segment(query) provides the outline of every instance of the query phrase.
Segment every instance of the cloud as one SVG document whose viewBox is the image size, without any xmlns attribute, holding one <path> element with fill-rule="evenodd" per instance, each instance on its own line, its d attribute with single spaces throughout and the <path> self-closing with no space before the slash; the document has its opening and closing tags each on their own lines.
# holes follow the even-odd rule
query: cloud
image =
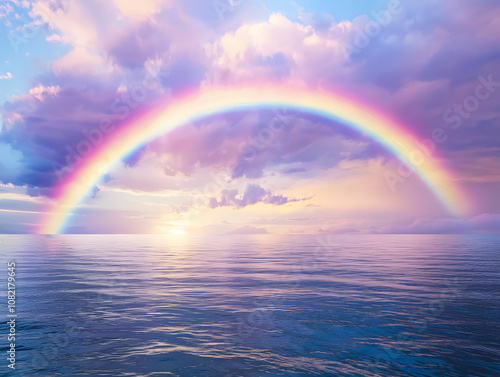
<svg viewBox="0 0 500 377">
<path fill-rule="evenodd" d="M 262 228 L 254 227 L 249 225 L 245 225 L 245 226 L 240 227 L 233 230 L 227 233 L 228 234 L 234 235 L 255 234 L 266 234 L 270 233 L 264 228 Z"/>
<path fill-rule="evenodd" d="M 31 187 L 52 188 L 59 184 L 58 167 L 76 167 L 78 159 L 73 152 L 79 143 L 86 139 L 85 134 L 99 127 L 100 122 L 105 116 L 115 123 L 119 120 L 117 114 L 113 114 L 110 108 L 115 97 L 114 93 L 104 90 L 98 90 L 98 85 L 93 85 L 89 82 L 87 87 L 82 87 L 77 91 L 70 87 L 52 86 L 41 84 L 31 89 L 29 93 L 15 99 L 11 102 L 5 103 L 2 109 L 2 114 L 4 121 L 4 129 L 0 136 L 0 142 L 9 144 L 11 148 L 21 154 L 19 161 L 21 165 L 14 176 L 4 177 L 0 175 L 0 180 L 9 178 L 9 182 L 19 186 L 26 185 Z"/>
<path fill-rule="evenodd" d="M 259 203 L 278 205 L 283 205 L 289 203 L 307 200 L 311 198 L 294 199 L 286 197 L 281 194 L 274 194 L 270 191 L 263 188 L 258 185 L 253 184 L 249 184 L 241 197 L 237 197 L 238 193 L 238 189 L 225 189 L 221 191 L 221 196 L 219 200 L 213 197 L 209 199 L 209 207 L 213 209 L 218 207 L 233 206 L 237 208 L 242 208 Z"/>
<path fill-rule="evenodd" d="M 113 67 L 106 64 L 106 61 L 100 54 L 78 46 L 64 56 L 57 60 L 52 65 L 52 70 L 55 75 L 59 77 L 64 77 L 78 75 L 96 77 L 105 74 L 113 74 Z"/>
<path fill-rule="evenodd" d="M 326 229 L 320 228 L 317 233 L 336 234 L 354 234 L 359 233 L 361 232 L 359 228 L 355 227 L 331 227 Z"/>
<path fill-rule="evenodd" d="M 420 218 L 407 225 L 403 225 L 399 224 L 390 226 L 382 229 L 382 233 L 424 234 L 464 234 L 473 233 L 500 234 L 500 214 L 483 213 L 475 216 L 469 219 L 461 218 Z"/>
<path fill-rule="evenodd" d="M 209 167 L 215 170 L 224 170 L 234 179 L 245 177 L 252 179 L 261 178 L 267 171 L 276 169 L 286 174 L 308 173 L 315 170 L 325 170 L 336 166 L 344 159 L 363 154 L 374 142 L 365 138 L 349 128 L 308 115 L 280 109 L 274 110 L 257 110 L 245 113 L 224 114 L 177 129 L 152 143 L 149 150 L 159 155 L 165 156 L 165 169 L 172 175 L 179 173 L 190 176 L 198 169 Z M 380 146 L 369 150 L 369 155 L 382 153 Z M 273 131 L 270 125 L 280 126 L 278 131 Z"/>
<path fill-rule="evenodd" d="M 500 234 L 500 214 L 485 213 L 476 216 L 470 220 L 471 224 L 475 229 L 477 231 L 488 233 Z"/>
<path fill-rule="evenodd" d="M 344 43 L 352 43 L 365 29 L 370 20 L 367 16 L 361 16 L 350 22 L 335 23 L 331 20 L 324 21 L 320 27 L 291 21 L 281 14 L 274 14 L 266 21 L 242 26 L 235 31 L 227 32 L 213 47 L 215 65 L 211 71 L 215 82 L 238 83 L 250 81 L 255 78 L 305 81 L 310 84 L 337 88 L 356 95 L 391 114 L 423 138 L 428 137 L 435 127 L 450 128 L 443 118 L 444 112 L 455 102 L 459 104 L 476 90 L 478 75 L 486 76 L 498 71 L 500 49 L 498 27 L 500 11 L 493 1 L 483 0 L 480 7 L 463 0 L 445 2 L 423 1 L 416 3 L 403 3 L 403 10 L 375 37 L 369 39 L 369 44 L 347 60 L 341 50 Z M 490 143 L 499 125 L 498 109 L 495 100 L 481 102 L 481 110 L 475 112 L 465 123 L 471 126 L 461 130 L 474 140 L 470 145 Z M 462 137 L 449 137 L 447 142 L 440 146 L 440 152 L 444 154 L 448 151 L 467 148 Z M 463 14 L 468 14 L 470 19 L 463 18 Z M 475 132 L 480 125 L 483 131 Z M 309 16 L 302 21 L 311 21 Z M 471 30 L 481 30 L 480 34 Z"/>
<path fill-rule="evenodd" d="M 55 97 L 59 94 L 60 90 L 60 86 L 52 86 L 44 87 L 43 85 L 39 84 L 38 86 L 33 88 L 29 90 L 29 94 L 41 101 L 46 97 Z"/>
<path fill-rule="evenodd" d="M 127 0 L 114 0 L 114 2 L 119 9 L 120 9 L 121 13 L 133 19 L 144 19 L 152 16 L 160 11 L 164 7 L 171 7 L 173 2 L 172 0 L 143 0 L 140 2 L 135 2 Z"/>
<path fill-rule="evenodd" d="M 161 74 L 161 91 L 177 93 L 187 88 L 216 83 L 237 83 L 257 79 L 275 78 L 285 82 L 289 80 L 322 86 L 330 85 L 366 96 L 368 101 L 411 120 L 407 126 L 443 125 L 440 116 L 446 109 L 446 93 L 467 93 L 466 89 L 455 90 L 462 72 L 470 72 L 474 64 L 479 68 L 494 61 L 495 35 L 489 32 L 496 13 L 476 10 L 472 23 L 485 22 L 484 36 L 468 41 L 473 51 L 454 48 L 463 41 L 463 34 L 449 34 L 442 28 L 446 5 L 440 5 L 438 13 L 431 18 L 422 16 L 432 4 L 427 0 L 414 7 L 406 6 L 404 14 L 396 18 L 365 48 L 348 62 L 342 49 L 370 22 L 367 16 L 339 23 L 323 15 L 304 15 L 301 22 L 294 22 L 279 12 L 257 22 L 242 22 L 232 31 L 211 30 L 192 6 L 148 0 L 140 6 L 119 0 L 104 5 L 94 0 L 75 0 L 70 7 L 51 7 L 48 1 L 35 2 L 32 15 L 47 15 L 48 29 L 73 47 L 67 54 L 53 62 L 50 73 L 30 93 L 37 99 L 44 98 L 44 104 L 36 104 L 22 96 L 3 106 L 2 112 L 9 134 L 3 138 L 22 152 L 26 169 L 21 173 L 25 184 L 56 185 L 48 167 L 65 159 L 66 147 L 84 139 L 81 132 L 110 112 L 111 104 L 130 93 L 117 92 L 117 88 L 132 87 L 146 76 L 148 62 L 155 61 Z M 315 169 L 330 169 L 346 158 L 342 144 L 346 137 L 359 143 L 349 158 L 370 158 L 389 155 L 372 141 L 346 129 L 313 117 L 295 114 L 283 131 L 274 134 L 272 140 L 255 153 L 250 150 L 259 133 L 268 126 L 273 117 L 263 112 L 245 119 L 230 115 L 205 127 L 185 127 L 170 138 L 184 143 L 165 142 L 161 148 L 152 148 L 157 153 L 172 156 L 164 170 L 188 175 L 200 167 L 224 168 L 231 162 L 239 168 L 232 177 L 259 178 L 277 166 L 285 174 L 306 173 Z M 469 121 L 482 121 L 483 132 L 469 135 L 479 143 L 492 142 L 491 134 L 498 128 L 497 111 L 485 103 L 484 110 L 473 114 Z M 442 49 L 460 54 L 457 59 L 468 63 L 470 67 L 461 66 L 452 77 L 447 67 L 449 60 Z M 464 21 L 453 14 L 445 26 L 456 31 Z M 141 104 L 135 105 L 137 110 L 149 105 L 162 92 L 157 91 Z M 47 136 L 47 127 L 59 133 L 56 140 L 50 140 Z M 456 141 L 450 141 L 440 149 L 457 148 Z M 453 6 L 469 10 L 469 4 L 459 1 Z M 42 183 L 37 177 L 40 172 L 48 177 Z M 474 54 L 477 58 L 471 61 L 468 54 Z M 248 153 L 256 156 L 249 162 Z M 218 18 L 212 8 L 211 17 Z"/>
<path fill-rule="evenodd" d="M 199 86 L 205 77 L 203 47 L 202 43 L 207 34 L 197 21 L 169 7 L 166 3 L 152 0 L 140 5 L 148 14 L 147 19 L 123 18 L 122 11 L 111 2 L 102 3 L 94 0 L 75 0 L 69 4 L 42 0 L 33 3 L 30 15 L 35 19 L 43 19 L 49 35 L 58 35 L 48 39 L 69 44 L 69 51 L 51 63 L 50 70 L 29 79 L 38 83 L 23 95 L 15 96 L 0 107 L 3 123 L 3 131 L 0 135 L 0 142 L 7 144 L 21 155 L 15 174 L 0 168 L 0 181 L 21 185 L 45 188 L 48 193 L 60 183 L 60 173 L 74 167 L 68 160 L 76 161 L 73 151 L 88 138 L 84 135 L 97 129 L 102 120 L 111 121 L 115 130 L 125 122 L 129 122 L 144 108 L 161 96 L 167 98 L 169 93 Z M 144 100 L 136 101 L 130 98 L 134 90 L 142 90 L 146 79 L 149 88 L 155 84 L 153 89 L 148 89 Z M 159 12 L 148 5 L 161 4 Z M 12 75 L 8 73 L 1 79 L 9 79 Z M 129 7 L 128 12 L 137 11 Z M 182 35 L 182 42 L 176 37 Z"/>
<path fill-rule="evenodd" d="M 272 79 L 277 78 L 300 77 L 300 80 L 307 80 L 313 77 L 315 72 L 325 72 L 326 64 L 330 67 L 341 65 L 346 59 L 343 50 L 342 39 L 337 37 L 352 27 L 350 23 L 339 25 L 333 25 L 330 35 L 319 35 L 312 26 L 293 22 L 281 14 L 276 13 L 271 15 L 267 21 L 254 24 L 244 25 L 234 31 L 229 32 L 212 45 L 210 51 L 218 59 L 214 59 L 213 79 L 218 82 L 226 83 L 251 80 L 255 77 Z"/>
<path fill-rule="evenodd" d="M 9 80 L 13 78 L 13 74 L 10 72 L 5 73 L 7 74 L 0 75 L 0 80 Z"/>
<path fill-rule="evenodd" d="M 413 221 L 411 224 L 407 225 L 396 224 L 383 229 L 381 233 L 408 234 L 455 234 L 470 233 L 471 229 L 469 222 L 464 219 L 442 218 L 433 219 L 431 218 L 420 218 Z"/>
<path fill-rule="evenodd" d="M 7 17 L 10 13 L 14 12 L 14 9 L 11 4 L 7 3 L 3 3 L 5 4 L 0 4 L 0 19 Z"/>
<path fill-rule="evenodd" d="M 0 164 L 0 181 L 28 187 L 30 194 L 48 194 L 60 183 L 55 166 L 67 166 L 68 148 L 75 148 L 105 118 L 111 120 L 116 130 L 162 98 L 168 99 L 189 89 L 266 80 L 282 83 L 298 82 L 313 88 L 334 88 L 357 97 L 399 120 L 408 131 L 422 138 L 428 137 L 439 126 L 448 132 L 448 140 L 438 148 L 436 156 L 467 181 L 476 184 L 475 191 L 485 198 L 495 194 L 499 178 L 495 169 L 500 153 L 496 142 L 500 120 L 498 104 L 499 89 L 464 120 L 461 129 L 452 130 L 442 116 L 446 111 L 475 93 L 478 77 L 496 73 L 500 63 L 499 10 L 496 1 L 481 0 L 480 4 L 461 0 L 404 2 L 402 14 L 393 20 L 365 47 L 348 60 L 343 49 L 359 35 L 370 21 L 368 15 L 338 23 L 330 16 L 310 14 L 295 21 L 283 14 L 245 13 L 240 7 L 222 24 L 210 1 L 203 5 L 191 0 L 180 2 L 149 0 L 137 4 L 124 1 L 75 0 L 69 3 L 40 0 L 32 3 L 31 17 L 43 16 L 48 37 L 44 43 L 65 43 L 59 57 L 49 65 L 50 69 L 28 79 L 36 84 L 23 95 L 13 97 L 0 108 L 4 122 L 0 142 L 16 152 L 15 162 Z M 202 169 L 227 170 L 232 180 L 256 179 L 277 175 L 295 179 L 324 177 L 324 171 L 355 161 L 367 162 L 376 157 L 384 163 L 391 158 L 377 143 L 341 125 L 314 116 L 288 112 L 286 126 L 266 143 L 259 142 L 259 134 L 266 130 L 275 115 L 273 111 L 249 111 L 244 114 L 226 114 L 183 127 L 153 143 L 129 160 L 126 169 L 136 171 L 126 179 L 122 170 L 116 174 L 124 188 L 145 190 L 178 189 L 173 181 L 181 176 L 186 180 Z M 450 219 L 423 219 L 388 229 L 397 232 L 462 232 L 468 228 L 496 231 L 496 215 L 485 214 L 466 223 Z M 249 185 L 245 191 L 226 190 L 211 200 L 211 207 L 243 207 L 261 203 L 280 205 L 299 200 L 271 192 L 258 185 Z M 148 92 L 146 100 L 126 106 L 123 113 L 115 110 L 129 101 L 132 89 L 141 83 L 152 69 L 158 74 L 158 88 Z M 167 176 L 153 183 L 155 174 Z M 9 72 L 0 77 L 6 80 L 14 76 Z M 360 195 L 358 202 L 367 211 Z M 347 224 L 341 231 L 353 229 Z"/>
</svg>

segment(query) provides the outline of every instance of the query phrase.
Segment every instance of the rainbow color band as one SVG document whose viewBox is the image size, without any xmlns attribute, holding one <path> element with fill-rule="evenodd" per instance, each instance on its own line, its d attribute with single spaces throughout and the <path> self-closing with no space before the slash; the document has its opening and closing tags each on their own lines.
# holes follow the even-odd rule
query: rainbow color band
<svg viewBox="0 0 500 377">
<path fill-rule="evenodd" d="M 275 84 L 266 84 L 241 87 L 208 88 L 171 100 L 162 108 L 139 117 L 114 132 L 64 180 L 58 189 L 53 203 L 46 213 L 38 232 L 40 234 L 56 234 L 64 232 L 67 223 L 75 209 L 104 175 L 117 163 L 152 140 L 185 124 L 216 114 L 253 108 L 270 108 L 285 107 L 317 115 L 340 122 L 367 135 L 377 141 L 402 161 L 408 161 L 413 152 L 422 150 L 414 136 L 406 129 L 388 116 L 382 114 L 375 109 L 349 97 L 336 93 Z M 413 166 L 416 173 L 451 213 L 458 215 L 466 213 L 468 204 L 463 194 L 450 173 L 432 156 L 428 156 L 420 163 Z"/>
</svg>

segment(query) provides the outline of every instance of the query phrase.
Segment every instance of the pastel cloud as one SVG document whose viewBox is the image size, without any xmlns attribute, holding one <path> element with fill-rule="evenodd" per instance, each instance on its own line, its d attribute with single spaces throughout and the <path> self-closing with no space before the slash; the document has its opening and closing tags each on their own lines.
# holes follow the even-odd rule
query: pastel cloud
<svg viewBox="0 0 500 377">
<path fill-rule="evenodd" d="M 46 87 L 40 84 L 39 85 L 29 90 L 29 94 L 40 101 L 42 101 L 47 97 L 55 97 L 59 94 L 60 90 L 60 86 L 50 86 Z"/>
<path fill-rule="evenodd" d="M 237 30 L 226 34 L 211 46 L 209 51 L 213 56 L 215 65 L 213 69 L 213 80 L 224 83 L 250 80 L 256 76 L 260 78 L 279 78 L 298 77 L 302 80 L 312 78 L 314 72 L 327 71 L 326 67 L 339 66 L 347 59 L 344 53 L 342 39 L 335 37 L 341 35 L 350 24 L 333 25 L 329 36 L 319 36 L 311 26 L 305 26 L 291 21 L 281 14 L 272 14 L 268 21 L 255 24 L 242 26 Z M 311 65 L 313 61 L 317 64 Z"/>
<path fill-rule="evenodd" d="M 7 72 L 7 73 L 0 75 L 0 80 L 9 80 L 13 78 L 13 74 L 11 72 Z"/>
<path fill-rule="evenodd" d="M 49 14 L 49 27 L 60 34 L 64 40 L 74 46 L 71 51 L 53 63 L 52 70 L 59 82 L 58 96 L 67 97 L 58 101 L 47 101 L 42 105 L 16 103 L 3 107 L 4 118 L 11 119 L 17 114 L 23 117 L 16 122 L 30 128 L 29 123 L 42 120 L 46 109 L 65 102 L 68 106 L 59 106 L 60 124 L 67 123 L 62 136 L 68 140 L 61 145 L 73 145 L 87 126 L 68 122 L 63 113 L 65 108 L 75 109 L 78 101 L 85 104 L 86 113 L 79 111 L 79 118 L 90 120 L 109 112 L 110 103 L 116 100 L 116 89 L 145 76 L 147 63 L 155 59 L 163 73 L 160 84 L 167 90 L 200 85 L 207 75 L 205 85 L 212 82 L 238 82 L 253 78 L 278 77 L 284 80 L 301 80 L 311 83 L 334 82 L 353 91 L 361 91 L 375 102 L 383 102 L 395 112 L 415 117 L 408 126 L 432 124 L 435 116 L 428 111 L 446 111 L 446 103 L 436 106 L 450 89 L 451 82 L 444 71 L 441 76 L 431 80 L 414 80 L 415 76 L 429 75 L 431 67 L 438 67 L 446 57 L 439 58 L 438 51 L 455 42 L 452 36 L 437 27 L 443 22 L 440 18 L 430 19 L 424 25 L 417 17 L 430 6 L 427 1 L 415 8 L 406 8 L 406 14 L 393 20 L 367 47 L 349 61 L 343 49 L 369 22 L 368 17 L 360 17 L 351 22 L 346 21 L 336 24 L 332 19 L 324 20 L 322 28 L 291 21 L 282 14 L 273 14 L 265 21 L 243 25 L 218 37 L 193 18 L 185 17 L 180 8 L 150 0 L 142 8 L 147 16 L 130 19 L 120 32 L 111 32 L 113 26 L 121 23 L 119 14 L 141 12 L 121 1 L 103 7 L 101 3 L 78 0 L 63 8 L 50 7 L 47 1 L 36 2 L 32 10 L 33 14 Z M 237 159 L 242 169 L 238 175 L 256 178 L 261 177 L 266 169 L 281 163 L 301 163 L 310 158 L 303 152 L 308 149 L 312 152 L 326 133 L 310 133 L 313 126 L 306 120 L 302 126 L 296 121 L 292 132 L 277 136 L 276 140 L 249 164 L 244 156 L 237 157 L 231 143 L 241 143 L 251 130 L 245 127 L 237 137 L 208 133 L 196 135 L 198 142 L 187 154 L 173 147 L 163 151 L 175 156 L 176 166 L 171 166 L 169 170 L 187 172 L 199 164 L 227 164 L 227 159 Z M 101 98 L 110 98 L 108 104 L 89 104 L 86 98 L 77 98 L 91 92 L 99 92 Z M 222 144 L 232 153 L 217 160 L 208 156 Z M 396 57 L 389 62 L 394 66 L 398 58 L 398 66 L 387 71 L 387 64 L 378 60 L 382 52 Z M 382 154 L 381 149 L 372 148 L 365 154 L 368 159 Z M 64 150 L 53 153 L 51 158 L 60 163 L 64 155 Z M 461 20 L 450 21 L 447 26 L 451 31 Z M 186 128 L 184 140 L 189 140 L 193 131 Z M 479 142 L 488 139 L 486 135 L 475 135 Z M 491 119 L 486 127 L 493 131 L 495 122 Z M 491 20 L 485 11 L 479 15 L 484 20 Z M 488 51 L 480 44 L 478 56 Z M 453 148 L 455 142 L 448 142 L 443 149 Z M 323 161 L 323 167 L 336 166 L 334 161 L 326 165 Z M 408 59 L 416 55 L 427 59 Z M 480 120 L 482 112 L 472 115 Z M 454 6 L 467 7 L 461 1 Z M 210 44 L 207 35 L 216 40 Z M 36 151 L 37 147 L 31 144 L 29 149 Z M 6 124 L 7 129 L 12 129 L 14 124 Z M 34 133 L 42 128 L 33 126 Z M 395 48 L 403 53 L 394 54 Z M 37 86 L 30 91 L 36 94 Z M 169 22 L 153 22 L 162 19 Z M 209 142 L 202 139 L 210 136 Z"/>
<path fill-rule="evenodd" d="M 454 130 L 442 116 L 476 92 L 479 76 L 500 80 L 495 73 L 500 63 L 499 24 L 500 11 L 493 0 L 480 0 L 481 7 L 465 0 L 427 1 L 403 3 L 403 9 L 368 45 L 349 57 L 345 52 L 346 44 L 352 44 L 371 21 L 367 15 L 338 23 L 332 17 L 303 16 L 299 21 L 293 21 L 284 14 L 234 14 L 234 18 L 222 24 L 210 1 L 202 6 L 193 1 L 178 2 L 151 0 L 136 3 L 125 1 L 76 0 L 68 3 L 40 0 L 32 3 L 31 16 L 42 18 L 48 31 L 47 43 L 66 44 L 67 51 L 51 63 L 49 71 L 32 78 L 32 88 L 7 102 L 0 109 L 4 121 L 0 144 L 17 154 L 15 162 L 0 164 L 0 181 L 27 188 L 30 194 L 49 195 L 59 181 L 54 165 L 67 165 L 68 147 L 73 148 L 107 116 L 118 128 L 163 96 L 174 95 L 187 89 L 216 84 L 237 84 L 256 80 L 297 81 L 326 89 L 334 87 L 359 97 L 399 119 L 414 133 L 427 138 L 437 126 L 447 131 L 447 141 L 439 145 L 435 157 L 445 160 L 478 199 L 478 212 L 497 212 L 497 205 L 489 199 L 497 190 L 499 149 L 497 139 L 500 122 L 497 89 L 473 111 L 461 119 L 461 128 Z M 194 184 L 190 178 L 203 169 L 223 170 L 241 186 L 223 192 L 211 201 L 213 207 L 251 207 L 254 203 L 285 204 L 294 199 L 267 191 L 254 181 L 276 175 L 300 179 L 307 177 L 312 188 L 326 172 L 335 172 L 340 195 L 357 194 L 359 208 L 370 204 L 342 172 L 378 165 L 378 173 L 386 167 L 392 168 L 393 158 L 373 141 L 332 122 L 298 113 L 290 113 L 286 126 L 267 143 L 256 149 L 252 146 L 275 115 L 270 110 L 240 114 L 228 114 L 188 125 L 158 140 L 142 150 L 115 172 L 111 183 L 115 188 L 151 191 L 180 189 Z M 125 120 L 113 109 L 130 97 L 130 91 L 152 72 L 157 75 L 158 88 L 148 92 L 147 99 L 128 108 Z M 419 220 L 398 230 L 419 232 L 428 229 L 459 232 L 465 225 L 448 220 Z M 475 229 L 491 229 L 496 220 L 485 215 L 470 225 Z M 427 204 L 418 186 L 407 190 Z M 355 229 L 355 224 L 340 224 L 330 230 Z M 14 75 L 9 72 L 0 76 L 0 80 L 10 80 Z M 388 194 L 376 183 L 377 192 L 385 198 Z M 333 202 L 343 209 L 342 200 L 333 198 Z M 3 4 L 1 14 L 13 13 Z M 241 191 L 242 181 L 248 187 Z M 153 176 L 162 174 L 156 182 Z"/>
<path fill-rule="evenodd" d="M 209 201 L 209 207 L 213 209 L 219 207 L 231 206 L 237 208 L 242 208 L 259 203 L 277 205 L 281 205 L 311 199 L 309 198 L 295 199 L 284 196 L 281 194 L 274 194 L 270 191 L 263 188 L 258 185 L 250 184 L 247 187 L 244 193 L 239 197 L 237 197 L 238 193 L 237 189 L 229 189 L 222 190 L 219 199 L 212 197 Z"/>
<path fill-rule="evenodd" d="M 385 228 L 380 229 L 380 232 L 387 233 L 431 234 L 454 234 L 475 233 L 500 234 L 500 214 L 483 213 L 469 219 L 457 218 L 420 218 L 407 225 L 395 224 Z"/>
<path fill-rule="evenodd" d="M 14 7 L 10 4 L 8 2 L 6 3 L 0 4 L 0 19 L 7 17 L 10 13 L 14 12 Z"/>
<path fill-rule="evenodd" d="M 127 0 L 114 0 L 114 2 L 118 8 L 122 13 L 128 17 L 135 19 L 143 19 L 152 16 L 160 11 L 164 7 L 171 7 L 173 2 L 172 0 L 145 0 L 138 2 L 131 1 Z"/>
<path fill-rule="evenodd" d="M 219 115 L 216 120 L 211 119 L 178 129 L 152 143 L 148 151 L 164 157 L 165 171 L 172 175 L 179 173 L 190 176 L 196 169 L 209 167 L 226 172 L 232 178 L 246 177 L 252 179 L 260 178 L 270 169 L 283 166 L 285 172 L 293 173 L 300 169 L 304 172 L 316 169 L 327 169 L 335 166 L 343 159 L 361 154 L 372 146 L 372 141 L 367 140 L 345 126 L 322 122 L 322 120 L 299 113 L 278 109 L 274 111 L 263 110 L 245 113 Z M 369 153 L 381 152 L 380 147 Z M 274 131 L 270 125 L 278 126 Z M 289 172 L 286 167 L 293 168 Z M 266 138 L 261 137 L 265 133 Z"/>
</svg>

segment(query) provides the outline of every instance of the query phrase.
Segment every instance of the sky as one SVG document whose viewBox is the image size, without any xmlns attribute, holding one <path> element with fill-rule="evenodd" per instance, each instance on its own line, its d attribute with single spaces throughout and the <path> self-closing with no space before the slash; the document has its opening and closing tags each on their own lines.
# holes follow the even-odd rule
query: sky
<svg viewBox="0 0 500 377">
<path fill-rule="evenodd" d="M 401 0 L 381 1 L 143 0 L 139 2 L 124 0 L 7 0 L 0 3 L 0 233 L 35 233 L 57 202 L 66 163 L 84 164 L 87 156 L 74 157 L 79 145 L 108 117 L 119 131 L 141 115 L 166 107 L 187 92 L 270 82 L 280 86 L 297 85 L 313 90 L 342 93 L 398 121 L 408 133 L 423 141 L 432 138 L 437 129 L 443 132 L 430 157 L 446 168 L 455 186 L 464 192 L 470 209 L 465 214 L 451 214 L 417 174 L 408 174 L 395 185 L 388 180 L 388 174 L 400 174 L 402 161 L 372 138 L 341 123 L 291 108 L 255 108 L 212 115 L 163 134 L 113 166 L 73 211 L 66 233 L 157 233 L 181 236 L 223 234 L 463 233 L 500 234 L 500 5 L 497 0 Z M 113 138 L 114 130 L 104 137 Z"/>
</svg>

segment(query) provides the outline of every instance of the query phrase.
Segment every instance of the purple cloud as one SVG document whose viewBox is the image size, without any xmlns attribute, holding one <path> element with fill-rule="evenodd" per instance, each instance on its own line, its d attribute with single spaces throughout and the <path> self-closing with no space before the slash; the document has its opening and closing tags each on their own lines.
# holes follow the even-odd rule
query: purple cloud
<svg viewBox="0 0 500 377">
<path fill-rule="evenodd" d="M 239 197 L 237 197 L 238 193 L 238 189 L 222 190 L 220 199 L 212 197 L 209 201 L 209 207 L 213 209 L 219 207 L 232 206 L 238 208 L 242 208 L 259 203 L 278 205 L 283 205 L 289 203 L 308 200 L 309 198 L 295 199 L 283 196 L 282 194 L 274 194 L 270 191 L 263 188 L 258 185 L 250 184 L 247 187 L 245 192 Z"/>
<path fill-rule="evenodd" d="M 483 213 L 475 216 L 469 219 L 461 218 L 420 218 L 415 220 L 410 224 L 406 225 L 400 224 L 390 226 L 381 230 L 382 233 L 424 234 L 464 234 L 473 233 L 500 234 L 500 214 Z"/>
</svg>

